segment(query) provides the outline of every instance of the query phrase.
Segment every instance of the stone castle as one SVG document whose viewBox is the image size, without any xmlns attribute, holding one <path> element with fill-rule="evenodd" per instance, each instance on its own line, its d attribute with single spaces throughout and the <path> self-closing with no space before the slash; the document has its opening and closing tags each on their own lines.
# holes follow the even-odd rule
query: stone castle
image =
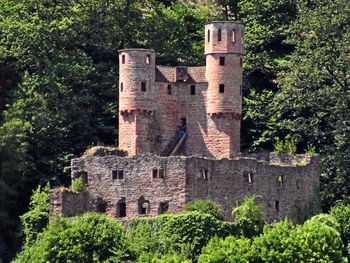
<svg viewBox="0 0 350 263">
<path fill-rule="evenodd" d="M 98 148 L 79 158 L 73 159 L 71 163 L 72 179 L 81 177 L 88 187 L 88 191 L 77 193 L 63 189 L 55 189 L 51 191 L 51 213 L 55 212 L 67 216 L 71 216 L 88 211 L 99 211 L 118 218 L 126 218 L 158 215 L 166 212 L 175 213 L 183 211 L 185 203 L 193 200 L 209 198 L 221 204 L 225 212 L 225 218 L 230 220 L 230 214 L 233 206 L 242 201 L 244 197 L 254 194 L 258 195 L 266 220 L 278 220 L 287 216 L 294 221 L 301 221 L 311 214 L 314 209 L 318 207 L 319 167 L 318 156 L 299 155 L 295 156 L 270 153 L 254 154 L 247 156 L 240 155 L 240 124 L 242 108 L 242 58 L 244 53 L 243 36 L 243 27 L 241 23 L 219 21 L 205 25 L 205 52 L 206 66 L 198 67 L 177 67 L 157 66 L 155 51 L 148 49 L 125 49 L 119 51 L 119 150 Z"/>
</svg>

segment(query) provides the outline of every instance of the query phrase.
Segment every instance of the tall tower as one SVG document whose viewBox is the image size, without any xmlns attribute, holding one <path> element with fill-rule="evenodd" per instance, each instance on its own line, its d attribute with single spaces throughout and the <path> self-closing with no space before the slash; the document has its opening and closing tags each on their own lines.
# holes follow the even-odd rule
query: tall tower
<svg viewBox="0 0 350 263">
<path fill-rule="evenodd" d="M 205 26 L 205 45 L 206 67 L 206 78 L 208 82 L 207 99 L 208 129 L 208 149 L 215 157 L 230 157 L 236 152 L 240 152 L 240 124 L 242 104 L 242 95 L 241 91 L 242 81 L 242 57 L 244 52 L 243 41 L 243 25 L 235 22 L 220 21 L 213 22 Z"/>
<path fill-rule="evenodd" d="M 150 140 L 148 140 L 150 131 L 149 126 L 151 119 L 152 113 L 155 109 L 155 92 L 154 88 L 155 76 L 155 51 L 148 49 L 124 49 L 119 51 L 119 137 L 119 147 L 128 150 L 129 155 L 134 155 L 143 152 L 151 151 L 151 147 Z"/>
</svg>

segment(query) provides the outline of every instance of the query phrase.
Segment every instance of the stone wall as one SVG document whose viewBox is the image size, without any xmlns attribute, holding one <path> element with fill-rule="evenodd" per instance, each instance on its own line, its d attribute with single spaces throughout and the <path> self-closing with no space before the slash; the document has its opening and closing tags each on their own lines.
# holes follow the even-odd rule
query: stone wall
<svg viewBox="0 0 350 263">
<path fill-rule="evenodd" d="M 259 157 L 266 160 L 259 160 L 253 156 L 219 160 L 200 157 L 160 157 L 149 153 L 132 157 L 106 156 L 86 156 L 72 160 L 72 178 L 87 173 L 88 180 L 90 209 L 103 212 L 113 217 L 120 217 L 125 218 L 157 215 L 167 211 L 174 213 L 182 211 L 186 203 L 193 200 L 209 198 L 221 204 L 225 212 L 225 218 L 231 221 L 231 212 L 233 206 L 243 201 L 245 196 L 258 195 L 258 203 L 262 205 L 265 218 L 269 221 L 279 220 L 287 216 L 296 223 L 312 215 L 318 209 L 319 167 L 318 155 L 290 157 L 290 160 L 300 160 L 296 162 L 277 164 L 277 157 L 273 153 L 269 158 L 266 154 Z M 66 212 L 73 202 L 66 196 L 61 203 L 63 213 L 74 214 L 74 212 Z M 77 200 L 77 205 L 83 201 Z M 283 159 L 289 159 L 285 155 Z M 69 202 L 68 206 L 63 202 Z"/>
<path fill-rule="evenodd" d="M 68 189 L 61 188 L 55 189 L 50 190 L 50 215 L 58 214 L 64 216 L 68 217 L 72 217 L 83 213 L 91 210 L 90 197 L 89 192 L 74 192 Z"/>
</svg>

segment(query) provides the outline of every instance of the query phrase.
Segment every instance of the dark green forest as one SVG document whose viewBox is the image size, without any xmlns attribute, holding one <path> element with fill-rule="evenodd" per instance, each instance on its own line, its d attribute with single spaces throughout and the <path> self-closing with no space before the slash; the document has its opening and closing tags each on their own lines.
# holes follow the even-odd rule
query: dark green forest
<svg viewBox="0 0 350 263">
<path fill-rule="evenodd" d="M 236 20 L 245 24 L 245 42 L 242 134 L 241 143 L 243 152 L 272 151 L 278 142 L 289 141 L 296 145 L 296 152 L 317 152 L 321 154 L 321 186 L 320 193 L 323 212 L 335 211 L 339 200 L 346 204 L 350 201 L 350 6 L 347 0 L 191 0 L 186 1 L 166 0 L 0 0 L 0 259 L 9 260 L 20 250 L 29 236 L 19 217 L 29 210 L 30 195 L 37 186 L 49 183 L 52 187 L 69 184 L 69 169 L 70 159 L 81 154 L 89 147 L 96 145 L 115 145 L 117 140 L 118 96 L 118 49 L 135 47 L 152 48 L 157 51 L 157 63 L 171 66 L 204 64 L 203 49 L 204 24 L 213 20 Z M 200 262 L 226 262 L 205 259 L 205 252 L 208 257 L 216 251 L 233 246 L 242 253 L 250 246 L 263 248 L 264 236 L 278 240 L 282 238 L 279 234 L 291 235 L 285 240 L 303 240 L 303 231 L 308 228 L 312 232 L 317 221 L 295 227 L 287 221 L 280 223 L 279 227 L 264 230 L 260 239 L 241 239 L 214 241 L 209 243 Z M 57 219 L 42 239 L 56 242 L 52 238 L 65 227 L 73 232 L 78 223 Z M 124 257 L 121 253 L 130 253 L 122 248 L 113 248 L 115 258 L 94 261 L 118 262 Z M 109 220 L 93 215 L 75 219 L 83 225 L 90 220 Z M 342 238 L 343 242 L 333 242 L 336 247 L 329 250 L 346 250 L 347 238 Z M 124 238 L 124 232 L 117 226 L 106 224 L 116 232 L 115 238 Z M 326 227 L 321 233 L 349 235 L 346 228 L 334 233 Z M 244 262 L 290 262 L 266 259 L 259 261 L 250 260 Z M 186 262 L 182 259 L 168 259 L 163 262 Z M 343 262 L 335 258 L 342 255 L 333 255 L 333 261 L 316 261 L 321 262 Z M 51 262 L 83 262 L 72 259 Z M 326 224 L 330 219 L 319 219 Z M 147 255 L 142 255 L 148 263 Z M 187 251 L 193 249 L 181 247 Z M 297 262 L 306 262 L 299 258 Z"/>
</svg>

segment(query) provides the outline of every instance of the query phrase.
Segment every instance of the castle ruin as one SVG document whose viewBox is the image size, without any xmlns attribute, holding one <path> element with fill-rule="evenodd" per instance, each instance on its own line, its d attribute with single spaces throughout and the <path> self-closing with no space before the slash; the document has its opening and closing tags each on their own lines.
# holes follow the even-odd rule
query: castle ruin
<svg viewBox="0 0 350 263">
<path fill-rule="evenodd" d="M 254 194 L 259 195 L 258 202 L 262 205 L 265 218 L 270 221 L 282 219 L 287 216 L 294 221 L 301 221 L 312 214 L 313 210 L 318 207 L 319 167 L 319 156 L 298 155 L 254 154 L 245 157 L 240 152 L 240 124 L 242 108 L 242 59 L 244 52 L 242 23 L 220 21 L 211 23 L 205 26 L 205 52 L 206 66 L 198 67 L 178 67 L 156 66 L 156 52 L 149 49 L 124 49 L 119 51 L 119 148 L 125 150 L 110 152 L 101 148 L 97 151 L 72 160 L 71 164 L 72 178 L 81 177 L 88 187 L 88 192 L 76 193 L 63 189 L 55 189 L 51 191 L 51 213 L 55 212 L 67 216 L 72 216 L 88 211 L 100 211 L 117 218 L 127 218 L 158 215 L 166 212 L 175 213 L 183 211 L 185 203 L 193 200 L 209 198 L 221 204 L 225 212 L 225 218 L 230 220 L 232 207 L 242 201 L 244 197 Z"/>
</svg>

